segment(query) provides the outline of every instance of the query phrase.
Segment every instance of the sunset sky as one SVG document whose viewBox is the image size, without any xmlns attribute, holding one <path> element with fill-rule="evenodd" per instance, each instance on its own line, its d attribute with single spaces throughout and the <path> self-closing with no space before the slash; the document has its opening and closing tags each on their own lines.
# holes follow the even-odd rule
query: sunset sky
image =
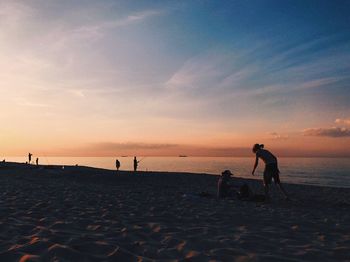
<svg viewBox="0 0 350 262">
<path fill-rule="evenodd" d="M 0 0 L 0 156 L 25 155 L 30 151 L 35 154 L 77 156 L 154 155 L 246 156 L 252 154 L 250 149 L 254 143 L 262 143 L 282 156 L 350 156 L 350 1 L 259 1 L 160 1 L 74 0 Z"/>
</svg>

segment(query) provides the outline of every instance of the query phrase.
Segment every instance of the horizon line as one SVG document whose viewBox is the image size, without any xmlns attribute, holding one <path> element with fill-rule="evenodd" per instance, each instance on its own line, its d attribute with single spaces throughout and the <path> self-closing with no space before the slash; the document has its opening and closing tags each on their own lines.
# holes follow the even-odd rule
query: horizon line
<svg viewBox="0 0 350 262">
<path fill-rule="evenodd" d="M 256 156 L 253 153 L 251 156 L 245 155 L 237 155 L 233 156 L 233 155 L 229 156 L 217 155 L 180 155 L 145 155 L 139 154 L 141 155 L 135 154 L 137 155 L 105 155 L 101 156 L 95 155 L 86 156 L 80 155 L 39 155 L 34 155 L 32 156 L 45 158 L 49 157 L 52 158 L 56 157 L 71 158 L 113 158 L 117 157 L 122 158 L 133 158 L 134 156 L 139 157 L 174 157 L 178 158 L 199 157 L 212 158 L 210 157 L 219 158 L 253 158 Z M 350 158 L 350 155 L 341 155 L 337 156 L 333 155 L 279 155 L 278 158 Z M 27 158 L 27 155 L 8 155 L 1 158 L 6 161 L 6 157 L 20 157 Z"/>
</svg>

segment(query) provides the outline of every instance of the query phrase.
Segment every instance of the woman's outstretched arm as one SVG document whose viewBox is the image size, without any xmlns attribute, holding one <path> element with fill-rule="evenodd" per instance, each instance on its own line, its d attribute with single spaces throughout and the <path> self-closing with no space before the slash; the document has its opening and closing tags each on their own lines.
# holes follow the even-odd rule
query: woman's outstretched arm
<svg viewBox="0 0 350 262">
<path fill-rule="evenodd" d="M 258 165 L 258 164 L 259 159 L 257 155 L 256 158 L 254 166 L 252 173 L 253 177 L 254 175 L 255 171 Z"/>
</svg>

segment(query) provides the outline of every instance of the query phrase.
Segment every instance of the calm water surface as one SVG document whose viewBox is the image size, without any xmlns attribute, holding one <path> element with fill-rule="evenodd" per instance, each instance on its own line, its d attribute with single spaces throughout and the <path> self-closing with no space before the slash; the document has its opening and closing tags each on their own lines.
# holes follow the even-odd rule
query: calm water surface
<svg viewBox="0 0 350 262">
<path fill-rule="evenodd" d="M 307 184 L 338 187 L 346 187 L 350 188 L 350 158 L 279 158 L 279 163 L 281 174 L 281 180 L 286 182 L 298 184 Z M 231 170 L 237 177 L 244 177 L 261 179 L 264 166 L 261 161 L 256 173 L 258 176 L 252 177 L 251 172 L 255 160 L 254 156 L 250 158 L 224 157 L 153 157 L 137 158 L 142 161 L 139 164 L 139 170 L 146 171 L 170 171 L 219 174 L 226 169 Z M 115 169 L 115 158 L 109 157 L 39 157 L 41 164 L 76 165 L 97 167 L 111 169 Z M 121 170 L 132 170 L 133 164 L 133 157 L 118 157 L 121 164 Z M 7 157 L 7 161 L 25 162 L 28 158 L 14 157 Z"/>
</svg>

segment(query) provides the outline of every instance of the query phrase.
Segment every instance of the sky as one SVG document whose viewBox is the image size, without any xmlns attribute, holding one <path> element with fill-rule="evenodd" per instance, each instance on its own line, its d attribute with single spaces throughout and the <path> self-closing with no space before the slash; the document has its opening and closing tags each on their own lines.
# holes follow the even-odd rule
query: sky
<svg viewBox="0 0 350 262">
<path fill-rule="evenodd" d="M 20 156 L 31 152 L 37 155 L 66 156 L 101 156 L 140 155 L 175 156 L 181 154 L 197 156 L 250 156 L 253 143 L 262 143 L 280 156 L 326 156 L 337 157 L 350 156 L 350 1 L 297 1 L 259 1 L 165 1 L 59 0 L 0 0 L 0 156 Z"/>
</svg>

